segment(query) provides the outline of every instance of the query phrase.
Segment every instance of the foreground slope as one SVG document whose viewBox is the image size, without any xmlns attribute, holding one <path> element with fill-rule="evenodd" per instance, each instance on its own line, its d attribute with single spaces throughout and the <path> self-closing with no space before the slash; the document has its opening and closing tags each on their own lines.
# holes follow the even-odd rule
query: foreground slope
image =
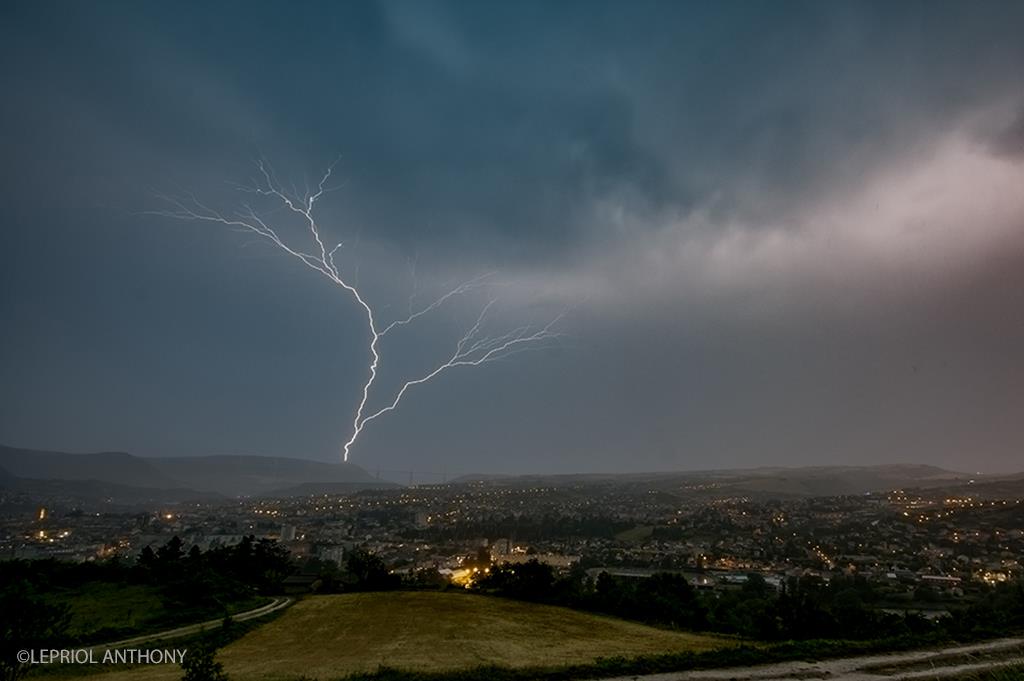
<svg viewBox="0 0 1024 681">
<path fill-rule="evenodd" d="M 352 672 L 376 670 L 380 665 L 417 670 L 447 670 L 490 664 L 511 666 L 554 665 L 592 661 L 598 657 L 710 649 L 733 644 L 729 639 L 662 630 L 630 622 L 561 608 L 460 593 L 418 592 L 390 592 L 309 597 L 292 606 L 286 613 L 221 650 L 218 657 L 233 680 L 271 681 L 293 679 L 303 674 L 313 679 L 334 679 Z M 158 668 L 135 668 L 90 678 L 107 681 L 137 679 L 159 680 L 181 678 L 177 667 L 166 666 Z"/>
</svg>

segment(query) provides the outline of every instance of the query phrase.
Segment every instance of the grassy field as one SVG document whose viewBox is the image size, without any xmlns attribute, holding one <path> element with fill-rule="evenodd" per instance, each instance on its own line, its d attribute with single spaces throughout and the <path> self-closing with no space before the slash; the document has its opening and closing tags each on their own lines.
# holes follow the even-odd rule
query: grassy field
<svg viewBox="0 0 1024 681">
<path fill-rule="evenodd" d="M 143 629 L 162 613 L 162 602 L 158 590 L 153 587 L 140 585 L 123 585 L 97 582 L 84 585 L 78 588 L 52 592 L 48 598 L 51 602 L 68 604 L 71 614 L 69 633 L 76 637 L 84 637 L 102 630 L 115 631 Z"/>
<path fill-rule="evenodd" d="M 431 672 L 493 664 L 512 667 L 549 666 L 589 662 L 601 657 L 707 650 L 735 644 L 730 639 L 668 631 L 619 620 L 560 608 L 468 594 L 429 592 L 391 592 L 387 593 L 333 595 L 305 598 L 276 619 L 220 650 L 218 658 L 234 681 L 272 681 L 306 676 L 317 679 L 333 679 L 355 672 L 376 670 L 380 665 Z M 180 678 L 179 668 L 150 666 L 89 677 L 106 681 L 137 679 L 164 681 Z"/>
<path fill-rule="evenodd" d="M 217 618 L 223 614 L 223 607 L 197 608 L 186 610 L 168 608 L 157 587 L 145 585 L 117 584 L 106 582 L 89 582 L 75 588 L 55 589 L 45 596 L 49 602 L 68 605 L 71 615 L 68 633 L 77 640 L 90 643 L 109 641 L 141 634 L 164 630 L 185 624 Z M 254 608 L 270 601 L 269 597 L 254 597 L 227 604 L 228 612 L 235 613 Z"/>
</svg>

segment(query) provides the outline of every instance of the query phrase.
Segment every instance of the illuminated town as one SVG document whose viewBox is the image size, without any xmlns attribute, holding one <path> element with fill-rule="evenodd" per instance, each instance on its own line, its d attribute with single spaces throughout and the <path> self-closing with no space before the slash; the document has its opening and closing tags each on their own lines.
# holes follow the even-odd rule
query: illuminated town
<svg viewBox="0 0 1024 681">
<path fill-rule="evenodd" d="M 471 483 L 366 491 L 352 494 L 241 500 L 229 503 L 185 504 L 144 510 L 91 512 L 55 505 L 3 516 L 3 555 L 8 558 L 60 558 L 82 561 L 118 556 L 132 561 L 144 547 L 161 545 L 174 535 L 202 550 L 236 543 L 248 535 L 280 541 L 300 564 L 341 563 L 346 553 L 360 546 L 380 556 L 392 572 L 411 578 L 422 572 L 466 586 L 491 565 L 537 560 L 562 571 L 578 568 L 593 573 L 640 576 L 658 571 L 679 571 L 697 588 L 727 588 L 755 572 L 777 586 L 785 577 L 857 575 L 891 586 L 892 597 L 919 605 L 946 601 L 1021 575 L 1024 550 L 1024 509 L 1019 498 L 994 498 L 961 492 L 894 490 L 884 493 L 787 499 L 757 499 L 746 496 L 714 497 L 712 489 L 638 490 L 615 484 L 519 487 Z"/>
</svg>

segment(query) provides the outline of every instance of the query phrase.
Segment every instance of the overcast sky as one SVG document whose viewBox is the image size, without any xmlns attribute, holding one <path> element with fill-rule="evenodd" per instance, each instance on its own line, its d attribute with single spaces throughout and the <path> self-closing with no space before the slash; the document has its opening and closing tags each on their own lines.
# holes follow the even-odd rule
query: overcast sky
<svg viewBox="0 0 1024 681">
<path fill-rule="evenodd" d="M 0 13 L 0 140 L 0 443 L 71 451 L 122 450 L 144 455 L 261 454 L 337 460 L 369 369 L 366 320 L 350 295 L 260 240 L 217 226 L 158 218 L 161 194 L 193 194 L 226 211 L 241 201 L 231 183 L 247 181 L 260 154 L 300 188 L 341 155 L 318 218 L 327 238 L 342 242 L 341 267 L 387 320 L 468 277 L 496 270 L 493 287 L 451 301 L 435 316 L 384 341 L 377 404 L 404 380 L 435 366 L 490 295 L 499 298 L 487 323 L 494 334 L 566 311 L 558 345 L 486 367 L 454 370 L 411 390 L 397 410 L 366 426 L 351 459 L 371 470 L 526 472 L 659 470 L 741 466 L 917 462 L 990 473 L 1024 467 L 1024 2 L 584 2 L 434 3 L 418 1 L 374 3 L 4 3 Z M 266 215 L 301 244 L 305 234 L 272 210 Z"/>
</svg>

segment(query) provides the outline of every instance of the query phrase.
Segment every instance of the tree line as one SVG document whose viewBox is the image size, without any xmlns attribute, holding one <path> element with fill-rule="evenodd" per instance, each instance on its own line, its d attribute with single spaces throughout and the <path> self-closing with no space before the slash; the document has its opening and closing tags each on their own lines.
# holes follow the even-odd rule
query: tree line
<svg viewBox="0 0 1024 681">
<path fill-rule="evenodd" d="M 148 586 L 160 597 L 161 615 L 151 621 L 151 626 L 170 627 L 228 614 L 229 606 L 280 592 L 284 579 L 295 569 L 290 553 L 275 541 L 246 536 L 236 545 L 213 548 L 204 552 L 194 545 L 187 553 L 181 539 L 176 536 L 158 548 L 145 547 L 134 561 L 115 558 L 104 561 L 73 563 L 51 559 L 0 561 L 0 665 L 0 681 L 12 681 L 21 677 L 28 668 L 16 659 L 17 651 L 85 644 L 118 638 L 137 632 L 131 629 L 101 629 L 82 636 L 71 633 L 71 609 L 67 603 L 53 597 L 54 593 L 81 590 L 93 583 Z"/>
<path fill-rule="evenodd" d="M 698 592 L 683 575 L 675 573 L 657 573 L 645 578 L 616 577 L 605 572 L 592 579 L 579 567 L 559 577 L 550 566 L 534 560 L 525 563 L 496 566 L 473 584 L 473 591 L 581 609 L 662 626 L 734 634 L 765 641 L 824 639 L 866 640 L 939 634 L 953 638 L 969 638 L 1024 629 L 1024 583 L 1002 583 L 977 600 L 956 609 L 952 616 L 930 621 L 912 611 L 893 613 L 877 607 L 880 597 L 875 586 L 862 577 L 841 577 L 826 581 L 811 577 L 789 578 L 778 591 L 757 574 L 750 574 L 739 588 L 731 590 Z"/>
</svg>

